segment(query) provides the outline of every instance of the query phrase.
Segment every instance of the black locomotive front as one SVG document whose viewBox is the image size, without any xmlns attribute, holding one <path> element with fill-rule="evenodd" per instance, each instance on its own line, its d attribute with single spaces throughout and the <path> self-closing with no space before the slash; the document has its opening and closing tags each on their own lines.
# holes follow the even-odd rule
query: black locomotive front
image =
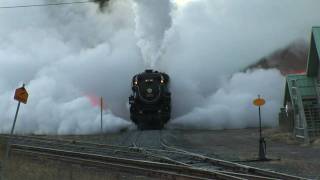
<svg viewBox="0 0 320 180">
<path fill-rule="evenodd" d="M 133 94 L 129 97 L 130 109 L 130 117 L 133 122 L 137 125 L 138 129 L 142 130 L 155 129 L 162 129 L 169 120 L 171 111 L 171 95 L 168 88 L 169 82 L 169 77 L 167 74 L 156 71 L 151 70 L 147 70 L 140 74 L 135 75 L 132 80 L 132 88 Z"/>
</svg>

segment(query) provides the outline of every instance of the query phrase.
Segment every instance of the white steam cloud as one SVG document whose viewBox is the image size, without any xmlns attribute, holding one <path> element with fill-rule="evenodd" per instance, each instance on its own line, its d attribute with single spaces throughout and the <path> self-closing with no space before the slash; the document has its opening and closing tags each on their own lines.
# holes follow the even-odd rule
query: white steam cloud
<svg viewBox="0 0 320 180">
<path fill-rule="evenodd" d="M 99 107 L 91 105 L 89 95 L 103 96 L 106 104 L 104 130 L 109 131 L 116 131 L 131 125 L 127 103 L 130 92 L 130 81 L 133 75 L 142 71 L 148 66 L 168 73 L 172 77 L 171 86 L 173 102 L 173 119 L 168 127 L 199 128 L 239 128 L 256 126 L 256 110 L 251 104 L 253 98 L 260 94 L 268 101 L 263 111 L 264 125 L 276 127 L 278 109 L 282 101 L 283 85 L 283 77 L 275 70 L 260 70 L 241 73 L 237 72 L 249 64 L 297 39 L 308 39 L 311 27 L 320 24 L 320 15 L 317 10 L 320 4 L 319 0 L 284 0 L 275 2 L 266 0 L 257 1 L 239 0 L 224 1 L 220 0 L 190 0 L 182 6 L 171 0 L 160 1 L 152 0 L 111 0 L 107 12 L 100 12 L 98 5 L 93 3 L 51 7 L 0 9 L 0 132 L 8 132 L 11 127 L 16 106 L 13 96 L 14 89 L 25 82 L 30 95 L 28 104 L 22 106 L 17 123 L 16 132 L 21 133 L 78 134 L 99 132 Z M 46 3 L 50 1 L 40 0 L 23 1 L 18 0 L 2 0 L 0 6 Z"/>
<path fill-rule="evenodd" d="M 258 126 L 258 111 L 257 107 L 254 107 L 252 103 L 258 94 L 263 94 L 263 98 L 267 99 L 267 103 L 262 107 L 262 112 L 263 124 L 270 127 L 275 126 L 278 120 L 277 116 L 279 111 L 280 105 L 283 95 L 282 91 L 283 91 L 282 85 L 284 84 L 284 80 L 278 70 L 257 70 L 253 72 L 239 73 L 234 74 L 230 80 L 224 84 L 214 93 L 206 98 L 201 106 L 194 108 L 191 112 L 179 117 L 171 123 L 171 127 L 186 128 L 211 129 L 244 128 Z"/>
<path fill-rule="evenodd" d="M 166 31 L 170 28 L 172 22 L 171 13 L 171 4 L 170 0 L 135 0 L 135 4 L 134 9 L 136 13 L 135 22 L 136 20 L 136 34 L 139 40 L 137 44 L 140 48 L 146 68 L 153 68 L 158 60 L 162 54 L 161 50 L 165 35 Z"/>
<path fill-rule="evenodd" d="M 97 4 L 73 5 L 52 7 L 5 9 L 0 10 L 1 35 L 0 52 L 0 92 L 1 132 L 8 132 L 11 127 L 16 106 L 16 102 L 13 101 L 13 93 L 15 88 L 25 82 L 30 95 L 28 104 L 22 106 L 17 123 L 16 132 L 25 133 L 78 134 L 99 132 L 100 124 L 99 107 L 92 107 L 88 95 L 103 96 L 107 105 L 104 127 L 105 131 L 116 131 L 127 126 L 131 123 L 113 114 L 126 114 L 125 103 L 130 90 L 130 85 L 129 81 L 133 74 L 142 70 L 139 50 L 136 46 L 136 40 L 134 34 L 134 20 L 127 17 L 134 16 L 131 9 L 131 5 L 124 1 L 118 1 L 110 4 L 111 8 L 116 10 L 109 13 L 100 13 Z M 50 1 L 28 1 L 23 4 L 31 4 L 46 3 Z M 20 4 L 23 2 L 18 1 L 10 1 L 10 5 Z M 6 4 L 2 0 L 1 5 Z"/>
</svg>

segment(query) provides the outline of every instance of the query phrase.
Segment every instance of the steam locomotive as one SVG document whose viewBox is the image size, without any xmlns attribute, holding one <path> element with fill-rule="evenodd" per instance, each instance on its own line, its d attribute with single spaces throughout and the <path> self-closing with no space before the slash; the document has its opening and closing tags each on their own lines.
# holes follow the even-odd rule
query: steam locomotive
<svg viewBox="0 0 320 180">
<path fill-rule="evenodd" d="M 170 120 L 171 108 L 171 94 L 169 91 L 169 77 L 167 74 L 156 71 L 148 69 L 144 72 L 133 76 L 132 81 L 132 94 L 129 98 L 130 110 L 130 117 L 132 121 L 136 124 L 139 130 L 156 130 L 163 129 L 164 125 Z"/>
</svg>

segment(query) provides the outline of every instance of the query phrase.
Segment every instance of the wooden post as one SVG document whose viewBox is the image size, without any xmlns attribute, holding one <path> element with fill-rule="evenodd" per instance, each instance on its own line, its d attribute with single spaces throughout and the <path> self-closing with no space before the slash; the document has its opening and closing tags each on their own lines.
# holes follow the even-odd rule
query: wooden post
<svg viewBox="0 0 320 180">
<path fill-rule="evenodd" d="M 103 97 L 101 97 L 100 100 L 101 114 L 101 118 L 100 129 L 101 137 L 103 134 Z"/>
</svg>

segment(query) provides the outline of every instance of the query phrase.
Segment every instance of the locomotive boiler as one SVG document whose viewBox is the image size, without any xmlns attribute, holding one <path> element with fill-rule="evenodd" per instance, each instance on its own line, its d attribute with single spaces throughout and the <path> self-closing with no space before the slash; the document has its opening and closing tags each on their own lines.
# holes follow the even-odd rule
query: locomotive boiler
<svg viewBox="0 0 320 180">
<path fill-rule="evenodd" d="M 152 130 L 163 129 L 164 125 L 170 120 L 171 106 L 171 94 L 169 90 L 169 76 L 165 73 L 160 72 L 148 69 L 144 72 L 133 76 L 132 81 L 132 94 L 129 98 L 130 110 L 130 117 L 132 121 L 136 124 L 139 130 Z"/>
</svg>

